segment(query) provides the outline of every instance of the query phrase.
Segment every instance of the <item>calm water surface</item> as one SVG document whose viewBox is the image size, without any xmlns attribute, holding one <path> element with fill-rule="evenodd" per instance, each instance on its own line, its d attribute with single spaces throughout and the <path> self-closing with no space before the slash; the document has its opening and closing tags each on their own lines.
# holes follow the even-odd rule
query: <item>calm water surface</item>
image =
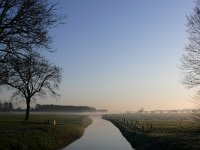
<svg viewBox="0 0 200 150">
<path fill-rule="evenodd" d="M 101 119 L 100 115 L 95 117 L 92 117 L 93 121 L 93 123 L 87 128 L 86 129 L 84 134 L 81 138 L 65 148 L 62 150 L 133 150 L 133 148 L 131 146 L 122 135 L 120 131 L 114 125 L 108 121 Z"/>
</svg>

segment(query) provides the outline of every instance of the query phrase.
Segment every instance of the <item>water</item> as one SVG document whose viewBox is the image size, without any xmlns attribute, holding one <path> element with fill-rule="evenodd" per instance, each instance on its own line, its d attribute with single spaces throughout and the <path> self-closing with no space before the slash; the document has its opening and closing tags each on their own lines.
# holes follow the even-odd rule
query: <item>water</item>
<svg viewBox="0 0 200 150">
<path fill-rule="evenodd" d="M 65 148 L 62 150 L 133 150 L 133 149 L 129 143 L 127 141 L 122 135 L 120 131 L 114 125 L 108 121 L 101 119 L 100 115 L 95 117 L 92 117 L 93 121 L 93 123 L 87 128 L 86 129 L 84 134 L 81 138 Z"/>
</svg>

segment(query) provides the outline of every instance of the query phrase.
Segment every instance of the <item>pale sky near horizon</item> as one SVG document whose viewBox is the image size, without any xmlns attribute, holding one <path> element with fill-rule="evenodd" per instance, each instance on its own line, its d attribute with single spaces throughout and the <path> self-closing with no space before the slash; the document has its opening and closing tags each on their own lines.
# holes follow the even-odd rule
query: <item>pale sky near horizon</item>
<svg viewBox="0 0 200 150">
<path fill-rule="evenodd" d="M 184 88 L 181 83 L 180 70 L 177 68 L 180 63 L 179 59 L 184 52 L 184 48 L 187 43 L 186 24 L 186 15 L 191 14 L 194 4 L 194 0 L 59 0 L 60 14 L 67 14 L 67 23 L 59 26 L 50 31 L 54 38 L 54 47 L 58 50 L 54 53 L 48 54 L 48 57 L 55 63 L 63 68 L 63 79 L 60 90 L 61 98 L 56 101 L 46 99 L 42 103 L 49 103 L 67 105 L 84 105 L 93 106 L 97 108 L 104 108 L 113 111 L 133 111 L 142 108 L 146 110 L 165 109 L 177 109 L 192 108 L 191 97 L 191 92 Z"/>
</svg>

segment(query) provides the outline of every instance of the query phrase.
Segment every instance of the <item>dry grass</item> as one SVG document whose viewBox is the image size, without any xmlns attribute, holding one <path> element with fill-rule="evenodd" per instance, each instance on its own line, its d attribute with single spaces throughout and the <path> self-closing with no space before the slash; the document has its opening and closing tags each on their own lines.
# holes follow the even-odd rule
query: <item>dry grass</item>
<svg viewBox="0 0 200 150">
<path fill-rule="evenodd" d="M 17 114 L 0 114 L 0 150 L 17 149 L 24 150 L 22 149 L 43 150 L 51 150 L 60 148 L 66 146 L 78 138 L 82 136 L 85 128 L 91 123 L 91 119 L 85 116 L 75 115 L 63 115 L 43 114 L 31 115 L 29 121 L 22 121 L 25 115 Z M 55 127 L 51 121 L 56 120 L 57 124 Z M 50 120 L 50 124 L 45 124 L 45 120 Z"/>
</svg>

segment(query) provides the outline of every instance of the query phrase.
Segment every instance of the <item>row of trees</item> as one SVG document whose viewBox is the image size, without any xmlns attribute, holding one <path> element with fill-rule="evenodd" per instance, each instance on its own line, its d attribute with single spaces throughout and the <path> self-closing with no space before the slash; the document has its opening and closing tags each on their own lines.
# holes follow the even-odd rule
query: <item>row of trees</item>
<svg viewBox="0 0 200 150">
<path fill-rule="evenodd" d="M 68 112 L 93 112 L 97 110 L 93 107 L 85 106 L 72 106 L 56 105 L 44 105 L 36 104 L 35 109 L 32 110 L 35 111 L 47 111 L 52 112 L 53 110 L 53 112 L 57 111 Z"/>
<path fill-rule="evenodd" d="M 52 45 L 51 47 L 52 39 L 49 34 L 49 30 L 53 27 L 61 23 L 62 23 L 63 17 L 57 14 L 56 4 L 45 0 L 1 0 L 0 3 L 0 86 L 12 89 L 13 95 L 12 97 L 19 97 L 25 100 L 26 106 L 27 106 L 25 120 L 28 120 L 29 117 L 30 105 L 32 98 L 40 97 L 45 96 L 48 92 L 52 95 L 57 95 L 57 90 L 61 81 L 61 68 L 55 65 L 39 53 L 44 49 L 48 51 L 52 51 Z"/>
</svg>

